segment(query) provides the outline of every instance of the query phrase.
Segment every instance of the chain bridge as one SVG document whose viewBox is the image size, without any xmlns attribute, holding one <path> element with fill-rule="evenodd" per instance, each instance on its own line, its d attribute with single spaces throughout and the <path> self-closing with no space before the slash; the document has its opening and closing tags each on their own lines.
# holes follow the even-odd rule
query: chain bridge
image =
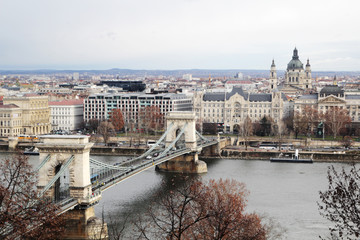
<svg viewBox="0 0 360 240">
<path fill-rule="evenodd" d="M 51 135 L 43 136 L 41 142 L 36 145 L 39 150 L 39 164 L 36 170 L 39 174 L 38 191 L 40 195 L 53 199 L 60 206 L 61 214 L 65 213 L 68 222 L 67 233 L 68 239 L 73 239 L 75 235 L 77 239 L 88 239 L 89 233 L 87 227 L 87 223 L 90 218 L 95 216 L 93 206 L 101 200 L 101 192 L 108 190 L 113 186 L 149 168 L 155 167 L 159 170 L 164 171 L 199 173 L 207 171 L 206 163 L 198 159 L 198 154 L 208 149 L 213 153 L 220 150 L 219 138 L 206 138 L 195 130 L 195 114 L 191 112 L 170 112 L 166 117 L 167 123 L 165 132 L 152 147 L 140 156 L 110 164 L 105 163 L 90 157 L 90 150 L 93 144 L 89 142 L 89 137 L 80 135 Z"/>
</svg>

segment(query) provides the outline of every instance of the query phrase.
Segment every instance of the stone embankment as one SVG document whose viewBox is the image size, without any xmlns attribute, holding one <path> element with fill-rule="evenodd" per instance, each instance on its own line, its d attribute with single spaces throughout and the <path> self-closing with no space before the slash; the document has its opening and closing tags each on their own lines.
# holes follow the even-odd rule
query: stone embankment
<svg viewBox="0 0 360 240">
<path fill-rule="evenodd" d="M 314 151 L 299 151 L 299 158 L 312 158 L 314 162 L 327 162 L 331 161 L 336 162 L 360 162 L 360 151 L 351 150 L 345 151 L 333 151 L 324 152 Z M 272 157 L 279 157 L 280 152 L 276 150 L 260 150 L 252 149 L 248 150 L 240 149 L 224 148 L 226 149 L 222 149 L 221 157 L 225 158 L 246 159 L 268 160 Z M 280 151 L 285 155 L 293 156 L 294 151 Z"/>
</svg>

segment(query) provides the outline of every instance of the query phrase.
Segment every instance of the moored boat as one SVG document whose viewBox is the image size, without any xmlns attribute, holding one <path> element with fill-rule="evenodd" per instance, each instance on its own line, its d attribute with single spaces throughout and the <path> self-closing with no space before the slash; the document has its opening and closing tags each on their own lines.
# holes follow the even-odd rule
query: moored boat
<svg viewBox="0 0 360 240">
<path fill-rule="evenodd" d="M 284 155 L 282 152 L 278 157 L 272 158 L 270 158 L 270 162 L 280 162 L 297 163 L 313 163 L 313 162 L 312 158 L 299 158 L 299 153 L 297 148 L 294 155 Z"/>
<path fill-rule="evenodd" d="M 38 148 L 34 147 L 29 147 L 31 148 L 25 148 L 25 151 L 22 153 L 25 155 L 39 155 L 39 151 Z"/>
<path fill-rule="evenodd" d="M 273 162 L 281 162 L 298 163 L 313 163 L 313 160 L 311 158 L 307 159 L 301 159 L 303 158 L 296 159 L 292 158 L 281 157 L 277 158 L 270 158 L 270 161 Z"/>
</svg>

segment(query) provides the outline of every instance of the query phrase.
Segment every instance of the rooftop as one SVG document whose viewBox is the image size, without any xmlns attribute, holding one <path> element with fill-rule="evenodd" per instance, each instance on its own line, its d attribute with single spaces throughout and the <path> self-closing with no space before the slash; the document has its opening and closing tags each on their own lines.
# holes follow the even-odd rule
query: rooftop
<svg viewBox="0 0 360 240">
<path fill-rule="evenodd" d="M 4 109 L 7 108 L 5 109 L 14 108 L 18 108 L 20 107 L 14 104 L 7 104 L 5 105 L 0 105 L 0 108 Z"/>
<path fill-rule="evenodd" d="M 334 94 L 339 94 L 344 93 L 344 90 L 342 88 L 335 85 L 328 85 L 321 89 L 320 94 L 327 94 L 325 95 Z"/>
<path fill-rule="evenodd" d="M 81 99 L 73 99 L 71 100 L 55 101 L 53 101 L 49 102 L 49 106 L 60 105 L 83 105 L 83 100 Z"/>
<path fill-rule="evenodd" d="M 308 95 L 303 95 L 298 98 L 299 99 L 317 99 L 318 97 L 318 95 L 316 94 L 306 94 Z"/>
<path fill-rule="evenodd" d="M 204 102 L 205 101 L 224 101 L 226 96 L 226 100 L 228 100 L 237 93 L 245 99 L 249 99 L 250 102 L 271 102 L 272 100 L 272 94 L 266 93 L 258 93 L 250 94 L 246 92 L 245 93 L 241 87 L 234 87 L 230 93 L 205 93 L 203 97 Z M 285 96 L 282 96 L 282 97 L 284 101 Z"/>
</svg>

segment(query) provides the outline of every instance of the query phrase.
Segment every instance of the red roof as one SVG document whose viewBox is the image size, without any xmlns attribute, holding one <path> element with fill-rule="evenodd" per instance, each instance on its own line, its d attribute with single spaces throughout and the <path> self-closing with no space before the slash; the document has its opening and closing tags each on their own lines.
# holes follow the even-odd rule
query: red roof
<svg viewBox="0 0 360 240">
<path fill-rule="evenodd" d="M 49 104 L 49 106 L 56 105 L 83 105 L 83 99 L 73 99 L 71 100 L 55 101 L 47 103 Z"/>
</svg>

